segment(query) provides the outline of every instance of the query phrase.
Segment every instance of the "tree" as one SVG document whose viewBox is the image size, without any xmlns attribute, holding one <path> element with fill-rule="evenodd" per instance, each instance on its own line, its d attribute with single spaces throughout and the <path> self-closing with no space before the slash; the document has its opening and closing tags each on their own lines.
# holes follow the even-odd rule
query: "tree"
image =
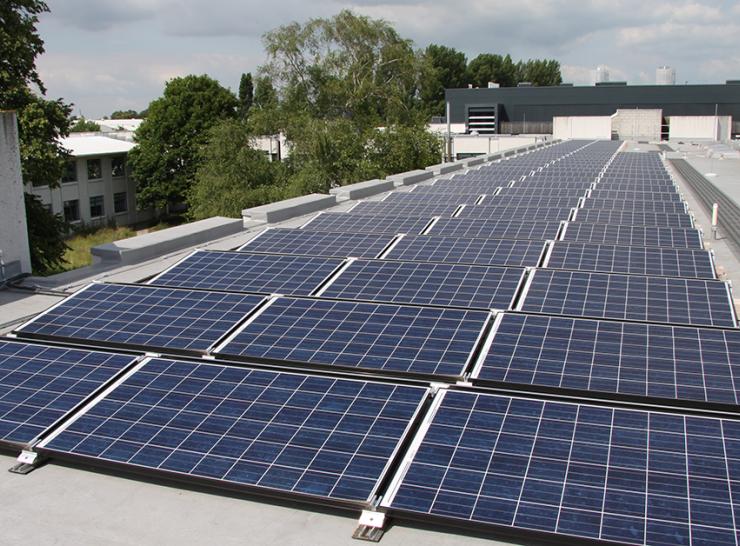
<svg viewBox="0 0 740 546">
<path fill-rule="evenodd" d="M 485 53 L 479 55 L 470 61 L 467 72 L 467 76 L 468 82 L 477 87 L 487 87 L 489 82 L 494 82 L 499 84 L 503 87 L 508 87 L 515 86 L 520 82 L 517 67 L 508 54 L 504 56 L 493 54 Z"/>
<path fill-rule="evenodd" d="M 531 59 L 525 62 L 521 61 L 517 64 L 517 68 L 519 80 L 529 82 L 536 86 L 553 86 L 561 84 L 562 80 L 559 62 L 555 60 L 539 59 Z"/>
<path fill-rule="evenodd" d="M 205 142 L 207 130 L 221 119 L 235 116 L 238 103 L 233 93 L 208 76 L 189 75 L 171 80 L 166 84 L 163 96 L 150 103 L 148 110 L 148 116 L 136 132 L 135 139 L 138 145 L 128 154 L 133 176 L 137 182 L 138 201 L 141 207 L 154 206 L 161 209 L 183 201 L 193 182 L 198 164 L 198 148 Z"/>
<path fill-rule="evenodd" d="M 241 117 L 245 118 L 251 108 L 254 101 L 254 87 L 251 73 L 242 74 L 239 86 L 239 112 Z"/>
<path fill-rule="evenodd" d="M 425 50 L 423 56 L 424 64 L 420 86 L 420 98 L 422 103 L 431 115 L 445 116 L 445 89 L 462 87 L 466 84 L 467 61 L 465 54 L 454 49 L 441 45 L 431 44 Z"/>
<path fill-rule="evenodd" d="M 44 45 L 36 29 L 39 14 L 49 11 L 47 5 L 40 0 L 4 0 L 0 5 L 0 98 L 0 109 L 17 110 L 22 173 L 25 184 L 57 186 L 67 157 L 67 151 L 59 144 L 59 138 L 68 135 L 71 107 L 60 99 L 48 100 L 34 93 L 31 89 L 34 85 L 42 96 L 46 91 L 36 69 L 35 58 L 44 51 Z M 61 219 L 50 214 L 33 195 L 25 194 L 29 231 L 29 242 L 32 265 L 36 273 L 42 274 L 54 269 L 63 262 L 63 255 L 66 247 L 63 237 L 67 229 Z"/>
<path fill-rule="evenodd" d="M 70 132 L 99 132 L 101 129 L 100 125 L 90 120 L 88 120 L 81 116 L 70 129 Z"/>
<path fill-rule="evenodd" d="M 368 154 L 372 162 L 378 166 L 382 176 L 423 168 L 440 162 L 442 151 L 442 142 L 438 136 L 428 131 L 423 123 L 409 126 L 392 126 L 382 130 L 375 130 L 372 135 L 368 147 Z"/>
<path fill-rule="evenodd" d="M 277 182 L 281 165 L 277 163 L 270 163 L 263 151 L 255 149 L 252 142 L 253 138 L 242 120 L 223 119 L 211 127 L 208 131 L 206 143 L 200 149 L 200 162 L 196 170 L 194 183 L 188 193 L 189 215 L 197 220 L 217 215 L 233 217 L 240 217 L 243 208 L 259 205 L 282 198 L 281 188 Z"/>
<path fill-rule="evenodd" d="M 263 38 L 268 58 L 261 70 L 271 78 L 285 104 L 294 111 L 305 111 L 318 118 L 351 118 L 364 127 L 406 120 L 417 105 L 416 88 L 418 61 L 410 41 L 401 38 L 387 22 L 356 15 L 346 10 L 329 19 L 312 19 L 304 24 L 292 23 L 269 32 Z"/>
<path fill-rule="evenodd" d="M 116 111 L 111 114 L 110 119 L 114 120 L 127 119 L 139 119 L 143 117 L 143 116 L 139 114 L 136 110 L 128 109 L 130 110 Z"/>
<path fill-rule="evenodd" d="M 253 105 L 260 109 L 266 109 L 276 107 L 278 104 L 278 100 L 277 93 L 274 87 L 271 79 L 267 76 L 257 77 L 253 100 Z"/>
</svg>

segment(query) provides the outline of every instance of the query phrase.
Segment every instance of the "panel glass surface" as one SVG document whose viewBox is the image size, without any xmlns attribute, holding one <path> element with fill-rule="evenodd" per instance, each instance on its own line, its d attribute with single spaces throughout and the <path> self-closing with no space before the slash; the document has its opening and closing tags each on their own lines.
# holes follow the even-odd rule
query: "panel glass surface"
<svg viewBox="0 0 740 546">
<path fill-rule="evenodd" d="M 341 231 L 361 233 L 401 233 L 420 234 L 434 215 L 430 214 L 426 217 L 413 217 L 398 215 L 371 215 L 344 213 L 324 213 L 318 215 L 301 229 L 312 231 Z"/>
<path fill-rule="evenodd" d="M 287 256 L 238 252 L 197 251 L 149 283 L 158 286 L 220 290 L 235 292 L 275 293 L 297 295 L 309 295 L 330 276 L 333 271 L 342 264 L 343 260 L 320 257 L 296 256 Z"/>
<path fill-rule="evenodd" d="M 39 436 L 134 361 L 135 357 L 128 355 L 62 348 L 0 340 L 0 443 L 27 444 Z"/>
<path fill-rule="evenodd" d="M 699 231 L 695 229 L 655 227 L 597 224 L 577 222 L 569 222 L 562 240 L 630 246 L 681 248 L 702 248 L 702 241 Z"/>
<path fill-rule="evenodd" d="M 266 231 L 244 245 L 238 250 L 248 252 L 299 255 L 339 257 L 359 257 L 370 258 L 377 257 L 390 243 L 393 239 L 392 235 L 337 232 L 320 232 L 297 229 L 275 228 Z"/>
<path fill-rule="evenodd" d="M 489 317 L 487 312 L 436 308 L 323 300 L 279 298 L 260 314 L 223 347 L 218 350 L 220 354 L 321 365 L 431 375 L 459 376 L 463 371 Z"/>
<path fill-rule="evenodd" d="M 101 342 L 161 348 L 185 349 L 199 351 L 206 350 L 237 324 L 263 300 L 262 296 L 129 285 L 101 284 L 96 283 L 71 296 L 20 329 L 20 334 L 24 333 Z"/>
<path fill-rule="evenodd" d="M 454 218 L 450 219 L 440 218 L 429 231 L 428 235 L 441 235 L 451 237 L 486 238 L 513 239 L 538 240 L 552 240 L 557 237 L 561 222 L 553 221 L 525 221 L 508 219 L 504 220 L 495 220 L 471 218 Z"/>
<path fill-rule="evenodd" d="M 705 326 L 736 327 L 735 319 L 726 284 L 719 281 L 641 276 L 541 269 L 534 272 L 532 281 L 521 305 L 521 310 L 549 314 L 645 321 L 651 322 Z"/>
<path fill-rule="evenodd" d="M 723 419 L 454 391 L 445 393 L 393 498 L 382 501 L 394 509 L 463 521 L 637 545 L 675 546 L 680 544 L 735 545 L 737 530 L 734 515 L 740 508 L 737 499 L 740 476 L 737 448 L 740 437 L 740 422 Z"/>
<path fill-rule="evenodd" d="M 156 359 L 147 363 L 42 448 L 48 451 L 194 477 L 206 478 L 229 484 L 252 486 L 277 492 L 294 493 L 324 498 L 364 502 L 372 496 L 389 460 L 396 451 L 427 392 L 424 388 L 214 365 Z"/>
</svg>

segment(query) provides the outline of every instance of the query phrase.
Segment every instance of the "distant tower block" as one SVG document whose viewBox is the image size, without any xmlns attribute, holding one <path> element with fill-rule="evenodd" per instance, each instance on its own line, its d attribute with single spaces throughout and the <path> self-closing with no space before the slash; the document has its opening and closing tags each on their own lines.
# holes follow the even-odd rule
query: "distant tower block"
<svg viewBox="0 0 740 546">
<path fill-rule="evenodd" d="M 600 83 L 609 82 L 610 80 L 609 70 L 607 66 L 602 64 L 596 67 L 596 69 L 592 71 L 592 84 Z"/>
<path fill-rule="evenodd" d="M 674 68 L 667 66 L 661 66 L 656 69 L 656 85 L 675 85 L 676 81 L 676 73 Z"/>
</svg>

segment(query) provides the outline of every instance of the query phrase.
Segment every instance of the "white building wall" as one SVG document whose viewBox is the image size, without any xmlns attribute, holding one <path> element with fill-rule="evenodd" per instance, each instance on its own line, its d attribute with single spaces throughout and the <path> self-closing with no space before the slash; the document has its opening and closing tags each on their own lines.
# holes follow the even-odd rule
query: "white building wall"
<svg viewBox="0 0 740 546">
<path fill-rule="evenodd" d="M 612 120 L 611 116 L 555 116 L 553 119 L 553 139 L 603 139 L 607 140 L 611 139 L 612 125 Z"/>
<path fill-rule="evenodd" d="M 669 139 L 703 139 L 715 141 L 720 141 L 729 140 L 731 136 L 731 127 L 732 125 L 730 116 L 672 116 L 668 119 L 669 129 Z"/>
<path fill-rule="evenodd" d="M 23 273 L 31 274 L 31 266 L 22 177 L 16 115 L 15 112 L 0 112 L 0 249 L 4 266 L 0 268 L 0 282 Z"/>
<path fill-rule="evenodd" d="M 658 109 L 619 109 L 612 117 L 612 131 L 617 133 L 620 140 L 638 140 L 659 141 L 661 137 L 662 110 Z"/>
<path fill-rule="evenodd" d="M 530 145 L 543 140 L 543 137 L 531 136 L 484 136 L 462 135 L 452 135 L 452 154 L 455 159 L 461 159 L 476 155 L 491 154 L 523 146 Z"/>
</svg>

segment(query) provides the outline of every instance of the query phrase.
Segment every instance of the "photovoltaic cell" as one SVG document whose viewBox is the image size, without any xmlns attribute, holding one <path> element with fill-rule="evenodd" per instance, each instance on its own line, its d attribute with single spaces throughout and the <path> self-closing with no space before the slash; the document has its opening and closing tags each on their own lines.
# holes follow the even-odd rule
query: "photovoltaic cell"
<svg viewBox="0 0 740 546">
<path fill-rule="evenodd" d="M 562 236 L 562 240 L 592 243 L 632 246 L 680 248 L 692 248 L 701 249 L 703 245 L 699 231 L 695 229 L 635 226 L 580 223 L 582 222 L 569 222 Z"/>
<path fill-rule="evenodd" d="M 370 258 L 377 257 L 390 243 L 393 239 L 393 235 L 351 233 L 341 232 L 317 232 L 298 229 L 275 228 L 267 230 L 241 247 L 239 251 L 262 253 L 338 257 L 361 257 Z"/>
<path fill-rule="evenodd" d="M 438 308 L 309 299 L 278 298 L 243 328 L 222 347 L 217 350 L 218 354 L 329 366 L 370 369 L 391 372 L 459 376 L 463 371 L 489 317 L 488 312 Z"/>
<path fill-rule="evenodd" d="M 301 228 L 310 231 L 336 231 L 362 233 L 401 233 L 420 234 L 430 221 L 433 215 L 426 217 L 413 217 L 398 215 L 369 215 L 345 213 L 321 213 Z"/>
<path fill-rule="evenodd" d="M 502 383 L 581 391 L 648 397 L 658 399 L 737 405 L 740 401 L 740 330 L 733 329 L 697 328 L 583 319 L 505 313 L 497 316 L 492 343 L 472 375 L 480 383 Z"/>
<path fill-rule="evenodd" d="M 347 268 L 321 293 L 321 297 L 351 300 L 363 300 L 402 304 L 437 305 L 489 309 L 510 309 L 523 278 L 524 269 L 416 262 L 375 261 L 357 260 Z"/>
<path fill-rule="evenodd" d="M 739 509 L 736 492 L 740 484 L 736 449 L 740 438 L 740 425 L 734 420 L 466 392 L 452 391 L 441 393 L 418 441 L 411 447 L 395 489 L 380 504 L 395 511 L 524 530 L 569 536 L 639 545 L 674 546 L 678 544 L 735 545 L 737 529 L 734 514 Z"/>
<path fill-rule="evenodd" d="M 584 200 L 584 209 L 591 209 L 626 210 L 643 211 L 664 212 L 668 213 L 672 212 L 681 213 L 686 213 L 686 205 L 682 202 L 652 201 L 618 200 L 612 199 L 601 199 L 589 198 Z"/>
<path fill-rule="evenodd" d="M 19 330 L 20 334 L 31 334 L 103 343 L 202 351 L 206 350 L 230 330 L 260 303 L 264 300 L 263 296 L 152 287 L 148 286 L 101 284 L 96 283 L 88 286 L 23 326 Z"/>
<path fill-rule="evenodd" d="M 0 340 L 0 444 L 26 445 L 37 438 L 110 380 L 134 362 L 136 357 L 119 354 L 62 348 Z"/>
<path fill-rule="evenodd" d="M 440 218 L 429 231 L 428 235 L 440 235 L 450 237 L 514 239 L 537 240 L 552 240 L 557 237 L 560 227 L 560 223 L 556 221 L 525 221 L 508 219 L 504 220 L 469 218 L 454 218 L 450 219 Z"/>
<path fill-rule="evenodd" d="M 330 276 L 333 271 L 342 264 L 343 260 L 330 258 L 287 255 L 252 254 L 241 252 L 197 251 L 151 281 L 150 285 L 184 288 L 206 289 L 239 292 L 275 293 L 297 295 L 309 295 Z"/>
<path fill-rule="evenodd" d="M 503 219 L 520 218 L 529 220 L 550 221 L 568 220 L 571 213 L 571 208 L 556 208 L 548 207 L 544 208 L 536 207 L 501 207 L 477 205 L 464 207 L 455 218 L 472 218 Z"/>
<path fill-rule="evenodd" d="M 532 274 L 531 282 L 524 298 L 519 306 L 519 310 L 549 314 L 645 321 L 663 323 L 705 326 L 736 327 L 728 286 L 724 282 L 708 280 L 671 278 L 539 269 Z"/>
<path fill-rule="evenodd" d="M 691 217 L 685 213 L 673 213 L 641 211 L 607 210 L 599 209 L 581 209 L 577 211 L 576 220 L 588 223 L 642 226 L 654 226 L 684 228 L 689 228 L 693 227 Z"/>
<path fill-rule="evenodd" d="M 710 279 L 716 279 L 714 267 L 710 252 L 705 250 L 672 248 L 617 246 L 560 241 L 555 241 L 552 246 L 552 251 L 544 267 L 555 269 L 570 269 L 574 270 L 637 274 L 660 276 Z"/>
<path fill-rule="evenodd" d="M 247 486 L 270 492 L 296 494 L 343 501 L 366 502 L 371 498 L 428 391 L 417 387 L 268 371 L 217 365 L 154 359 L 144 365 L 60 433 L 38 447 L 45 453 L 82 457 L 102 463 L 114 463 L 177 475 L 209 479 L 225 485 Z"/>
<path fill-rule="evenodd" d="M 443 203 L 416 203 L 376 201 L 371 202 L 367 201 L 357 203 L 348 213 L 352 214 L 375 215 L 379 215 L 386 216 L 390 215 L 415 216 L 429 218 L 433 216 L 451 216 L 456 210 L 460 204 L 467 202 L 473 203 L 478 198 L 468 199 L 461 197 L 457 198 L 451 197 Z"/>
<path fill-rule="evenodd" d="M 521 266 L 537 266 L 544 249 L 544 243 L 539 241 L 497 239 L 445 237 L 441 236 L 412 236 L 406 235 L 383 257 L 390 259 L 413 261 L 423 261 L 441 263 L 466 263 L 480 265 Z"/>
</svg>

